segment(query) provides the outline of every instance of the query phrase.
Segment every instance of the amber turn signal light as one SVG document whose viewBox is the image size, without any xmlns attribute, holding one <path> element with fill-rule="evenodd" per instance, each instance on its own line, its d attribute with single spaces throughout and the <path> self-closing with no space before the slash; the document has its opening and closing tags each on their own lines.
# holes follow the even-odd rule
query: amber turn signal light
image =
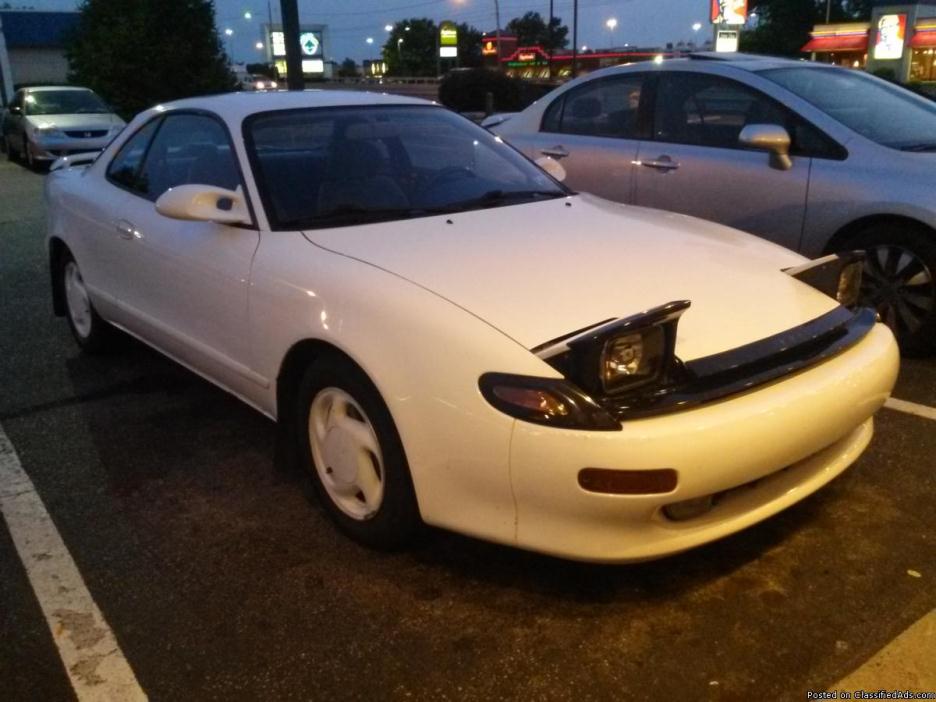
<svg viewBox="0 0 936 702">
<path fill-rule="evenodd" d="M 677 473 L 674 469 L 628 470 L 596 468 L 583 468 L 578 475 L 578 483 L 585 491 L 600 493 L 626 495 L 662 494 L 671 492 L 676 488 L 678 480 Z"/>
</svg>

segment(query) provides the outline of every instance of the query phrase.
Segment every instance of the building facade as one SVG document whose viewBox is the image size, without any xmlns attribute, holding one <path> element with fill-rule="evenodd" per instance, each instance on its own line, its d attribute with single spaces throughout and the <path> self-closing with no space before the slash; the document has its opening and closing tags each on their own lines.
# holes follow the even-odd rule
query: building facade
<svg viewBox="0 0 936 702">
<path fill-rule="evenodd" d="M 0 94 L 5 105 L 17 87 L 41 84 L 63 84 L 67 83 L 68 65 L 64 46 L 66 35 L 77 25 L 79 14 L 74 12 L 0 11 Z"/>
<path fill-rule="evenodd" d="M 811 33 L 811 39 L 802 49 L 817 60 L 858 68 L 864 68 L 873 73 L 891 74 L 899 82 L 918 81 L 925 82 L 936 81 L 936 2 L 903 3 L 878 3 L 873 8 L 870 22 L 858 23 L 817 25 Z"/>
</svg>

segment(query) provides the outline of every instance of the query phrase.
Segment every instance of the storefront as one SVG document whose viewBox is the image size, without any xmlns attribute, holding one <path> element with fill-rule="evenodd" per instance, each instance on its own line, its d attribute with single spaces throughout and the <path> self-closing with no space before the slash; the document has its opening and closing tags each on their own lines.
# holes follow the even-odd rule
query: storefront
<svg viewBox="0 0 936 702">
<path fill-rule="evenodd" d="M 892 74 L 893 78 L 902 82 L 913 81 L 936 81 L 936 4 L 930 2 L 899 4 L 878 4 L 873 8 L 871 22 L 830 25 L 817 25 L 811 33 L 810 41 L 802 48 L 816 60 L 857 68 L 864 68 L 871 72 Z"/>
</svg>

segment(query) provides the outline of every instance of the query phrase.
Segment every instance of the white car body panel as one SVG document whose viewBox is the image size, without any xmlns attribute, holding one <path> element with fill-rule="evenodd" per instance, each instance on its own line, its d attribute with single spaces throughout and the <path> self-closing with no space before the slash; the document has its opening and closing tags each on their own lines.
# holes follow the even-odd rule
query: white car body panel
<svg viewBox="0 0 936 702">
<path fill-rule="evenodd" d="M 530 348 L 602 320 L 625 317 L 673 300 L 692 299 L 692 306 L 680 321 L 677 354 L 685 360 L 706 356 L 772 335 L 833 309 L 836 302 L 780 272 L 806 260 L 796 254 L 732 229 L 683 216 L 620 205 L 588 196 L 385 224 L 310 231 L 306 235 L 317 244 L 389 270 L 458 304 Z M 712 335 L 712 316 L 730 309 L 731 321 Z M 651 276 L 654 285 L 639 285 L 642 276 Z M 770 300 L 770 315 L 763 314 L 766 300 Z"/>
<path fill-rule="evenodd" d="M 621 432 L 562 430 L 518 421 L 489 405 L 478 389 L 478 378 L 489 371 L 559 379 L 560 373 L 529 351 L 531 347 L 601 320 L 628 316 L 672 300 L 693 300 L 679 325 L 676 354 L 689 360 L 733 348 L 807 322 L 836 307 L 836 302 L 779 271 L 805 260 L 797 254 L 733 230 L 685 217 L 579 197 L 401 221 L 300 232 L 270 231 L 241 137 L 241 121 L 255 111 L 313 105 L 423 104 L 417 100 L 360 93 L 249 93 L 183 101 L 141 114 L 94 165 L 51 173 L 47 182 L 50 239 L 62 240 L 76 256 L 100 314 L 276 419 L 277 378 L 287 353 L 297 344 L 312 341 L 338 348 L 365 371 L 386 402 L 405 449 L 422 518 L 428 523 L 494 541 L 578 559 L 619 563 L 664 555 L 737 531 L 802 498 L 841 472 L 859 455 L 870 438 L 872 414 L 882 405 L 896 378 L 898 355 L 890 332 L 880 325 L 847 351 L 791 377 L 695 409 L 625 423 Z M 102 177 L 113 153 L 147 118 L 177 107 L 199 107 L 217 112 L 228 123 L 257 222 L 255 229 L 171 220 Z M 587 493 L 576 484 L 576 472 L 585 466 L 633 468 L 676 467 L 681 477 L 677 495 L 638 497 Z M 751 490 L 754 502 L 714 521 L 673 526 L 659 517 L 661 504 L 770 476 L 768 490 Z M 122 239 L 112 223 L 127 211 L 139 236 Z M 775 473 L 796 462 L 796 470 Z M 133 246 L 140 255 L 122 255 Z"/>
</svg>

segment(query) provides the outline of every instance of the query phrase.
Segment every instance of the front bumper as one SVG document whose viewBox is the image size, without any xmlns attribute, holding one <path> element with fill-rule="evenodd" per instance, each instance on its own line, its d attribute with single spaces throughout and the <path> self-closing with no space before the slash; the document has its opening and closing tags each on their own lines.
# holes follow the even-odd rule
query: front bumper
<svg viewBox="0 0 936 702">
<path fill-rule="evenodd" d="M 33 159 L 37 161 L 53 161 L 60 157 L 77 153 L 99 151 L 103 150 L 110 142 L 116 134 L 110 134 L 99 138 L 51 138 L 35 141 L 27 138 L 27 146 Z"/>
<path fill-rule="evenodd" d="M 648 418 L 624 421 L 620 432 L 573 431 L 516 421 L 511 444 L 510 469 L 517 510 L 516 544 L 522 547 L 572 559 L 601 562 L 627 562 L 645 560 L 676 553 L 731 534 L 766 518 L 804 498 L 845 470 L 862 452 L 872 436 L 872 415 L 883 405 L 896 379 L 899 363 L 898 349 L 889 330 L 878 323 L 857 343 L 837 355 L 797 373 L 749 391 L 691 409 Z M 578 472 L 585 467 L 637 470 L 672 468 L 679 474 L 676 490 L 664 495 L 610 495 L 584 491 L 578 484 Z M 662 513 L 665 505 L 722 492 L 724 497 L 705 515 L 683 521 L 671 521 Z"/>
</svg>

